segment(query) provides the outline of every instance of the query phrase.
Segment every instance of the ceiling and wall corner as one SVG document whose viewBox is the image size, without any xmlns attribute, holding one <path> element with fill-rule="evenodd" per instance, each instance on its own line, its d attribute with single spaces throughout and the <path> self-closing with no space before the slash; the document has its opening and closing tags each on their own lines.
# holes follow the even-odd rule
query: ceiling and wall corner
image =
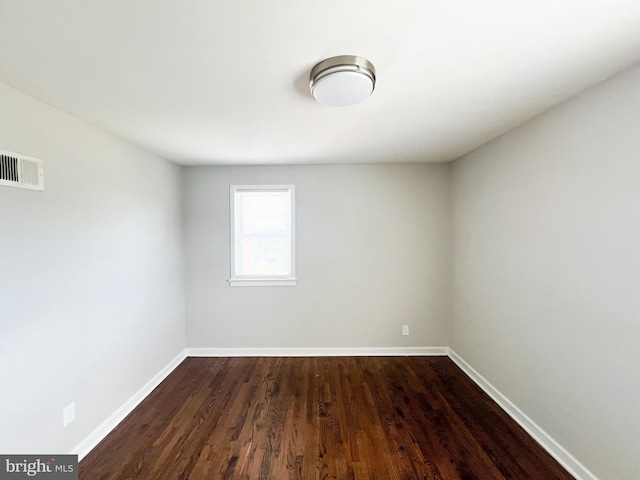
<svg viewBox="0 0 640 480">
<path fill-rule="evenodd" d="M 522 2 L 503 0 L 476 1 L 406 0 L 386 2 L 328 0 L 322 3 L 277 0 L 269 2 L 164 2 L 114 0 L 107 2 L 71 0 L 65 2 L 5 0 L 0 4 L 0 81 L 171 160 L 185 165 L 208 164 L 277 164 L 446 162 L 457 158 L 579 92 L 640 60 L 640 3 L 636 0 L 549 0 Z M 309 72 L 316 63 L 334 55 L 359 55 L 374 63 L 378 80 L 373 96 L 356 106 L 339 109 L 318 105 L 309 94 Z"/>
</svg>

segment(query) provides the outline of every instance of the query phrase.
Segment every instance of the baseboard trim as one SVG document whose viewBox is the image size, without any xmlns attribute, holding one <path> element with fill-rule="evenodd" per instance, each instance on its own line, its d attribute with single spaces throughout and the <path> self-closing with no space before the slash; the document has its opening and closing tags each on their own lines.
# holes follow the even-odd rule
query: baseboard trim
<svg viewBox="0 0 640 480">
<path fill-rule="evenodd" d="M 578 480 L 597 480 L 599 479 L 583 465 L 513 403 L 487 380 L 464 360 L 451 349 L 449 347 L 449 356 L 454 363 L 469 377 L 488 395 L 515 421 L 571 474 Z"/>
<path fill-rule="evenodd" d="M 293 357 L 348 356 L 447 356 L 449 351 L 448 347 L 400 347 L 378 348 L 374 347 L 370 348 L 363 348 L 187 348 L 187 356 L 192 357 Z"/>
<path fill-rule="evenodd" d="M 99 443 L 130 413 L 182 362 L 187 357 L 186 350 L 183 350 L 160 371 L 98 427 L 70 452 L 72 454 L 77 454 L 80 461 Z"/>
</svg>

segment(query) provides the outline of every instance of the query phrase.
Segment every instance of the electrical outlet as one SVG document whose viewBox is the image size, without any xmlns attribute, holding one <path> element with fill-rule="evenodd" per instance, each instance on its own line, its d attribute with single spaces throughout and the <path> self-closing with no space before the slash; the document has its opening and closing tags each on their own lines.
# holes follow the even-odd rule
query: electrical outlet
<svg viewBox="0 0 640 480">
<path fill-rule="evenodd" d="M 402 335 L 407 336 L 409 335 L 409 325 L 402 325 Z"/>
<path fill-rule="evenodd" d="M 69 405 L 63 409 L 63 426 L 65 427 L 67 426 L 74 421 L 75 417 L 75 404 L 74 402 Z"/>
</svg>

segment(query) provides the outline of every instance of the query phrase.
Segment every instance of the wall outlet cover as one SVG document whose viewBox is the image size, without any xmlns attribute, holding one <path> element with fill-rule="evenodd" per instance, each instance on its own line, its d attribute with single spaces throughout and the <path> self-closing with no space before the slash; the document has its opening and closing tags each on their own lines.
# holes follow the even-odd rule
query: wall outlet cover
<svg viewBox="0 0 640 480">
<path fill-rule="evenodd" d="M 75 417 L 75 404 L 74 402 L 69 405 L 63 409 L 63 426 L 65 427 L 69 425 L 70 423 L 74 421 Z"/>
</svg>

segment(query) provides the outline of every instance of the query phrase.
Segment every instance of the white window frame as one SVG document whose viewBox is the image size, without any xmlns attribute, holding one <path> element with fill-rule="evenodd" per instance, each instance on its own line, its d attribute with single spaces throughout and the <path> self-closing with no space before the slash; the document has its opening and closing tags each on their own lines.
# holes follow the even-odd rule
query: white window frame
<svg viewBox="0 0 640 480">
<path fill-rule="evenodd" d="M 230 185 L 230 270 L 231 274 L 228 282 L 230 286 L 295 286 L 297 283 L 295 263 L 295 254 L 296 250 L 295 239 L 295 185 Z M 291 202 L 291 250 L 290 254 L 291 264 L 291 270 L 290 275 L 274 276 L 239 276 L 236 272 L 236 193 L 244 191 L 289 191 Z"/>
</svg>

